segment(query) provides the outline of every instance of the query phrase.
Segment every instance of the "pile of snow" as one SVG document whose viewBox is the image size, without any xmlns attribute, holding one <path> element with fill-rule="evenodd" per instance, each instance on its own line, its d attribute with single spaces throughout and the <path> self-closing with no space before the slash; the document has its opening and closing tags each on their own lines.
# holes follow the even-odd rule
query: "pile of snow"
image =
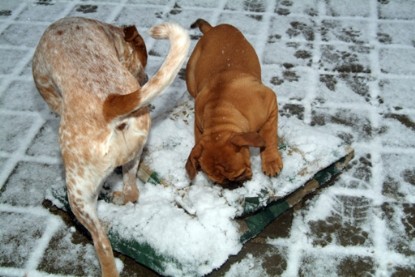
<svg viewBox="0 0 415 277">
<path fill-rule="evenodd" d="M 175 276 L 204 275 L 221 266 L 230 255 L 238 254 L 242 246 L 240 239 L 242 233 L 235 219 L 244 213 L 244 198 L 260 196 L 261 201 L 257 209 L 267 205 L 269 201 L 285 197 L 302 186 L 318 172 L 347 154 L 350 149 L 339 138 L 316 131 L 295 118 L 281 118 L 279 123 L 280 149 L 284 162 L 284 169 L 278 177 L 271 178 L 262 174 L 259 150 L 251 150 L 253 178 L 241 187 L 233 190 L 224 189 L 211 183 L 203 173 L 199 172 L 191 185 L 186 173 L 184 165 L 194 143 L 193 132 L 193 113 L 187 109 L 193 104 L 186 100 L 167 116 L 163 116 L 153 126 L 142 161 L 166 181 L 168 185 L 157 185 L 139 182 L 140 198 L 138 203 L 118 206 L 103 200 L 98 202 L 98 212 L 101 219 L 107 223 L 112 231 L 124 241 L 134 241 L 141 245 L 148 245 L 159 255 L 166 258 L 162 260 L 163 274 Z M 112 175 L 104 186 L 120 189 L 122 182 L 119 175 Z M 56 199 L 51 199 L 58 206 Z"/>
</svg>

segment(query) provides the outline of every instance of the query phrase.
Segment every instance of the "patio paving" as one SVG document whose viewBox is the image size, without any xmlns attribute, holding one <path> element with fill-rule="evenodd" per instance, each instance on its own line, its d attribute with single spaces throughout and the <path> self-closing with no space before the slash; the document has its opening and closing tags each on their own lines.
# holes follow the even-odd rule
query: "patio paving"
<svg viewBox="0 0 415 277">
<path fill-rule="evenodd" d="M 16 1 L 1 0 L 0 8 L 0 276 L 99 276 L 100 272 L 94 249 L 87 235 L 68 216 L 44 201 L 49 184 L 64 181 L 57 139 L 58 117 L 51 113 L 36 90 L 31 73 L 31 61 L 37 42 L 47 26 L 58 19 L 67 16 L 85 16 L 120 25 L 135 24 L 148 44 L 150 72 L 162 62 L 160 46 L 145 33 L 148 28 L 164 21 L 175 21 L 187 28 L 195 19 L 202 17 L 214 25 L 227 22 L 239 28 L 256 49 L 262 63 L 263 82 L 277 92 L 281 116 L 297 118 L 319 130 L 342 138 L 355 149 L 355 157 L 345 172 L 329 187 L 320 191 L 301 205 L 274 221 L 259 236 L 245 244 L 238 255 L 232 257 L 209 276 L 415 276 L 415 2 L 400 0 L 319 0 L 243 1 L 231 0 L 209 1 L 125 0 L 117 2 L 108 0 L 82 1 L 38 0 Z M 158 276 L 155 272 L 122 255 L 115 253 L 125 266 L 120 276 Z M 186 94 L 186 87 L 182 78 L 175 78 L 174 88 Z M 191 30 L 192 49 L 199 35 L 198 30 Z"/>
</svg>

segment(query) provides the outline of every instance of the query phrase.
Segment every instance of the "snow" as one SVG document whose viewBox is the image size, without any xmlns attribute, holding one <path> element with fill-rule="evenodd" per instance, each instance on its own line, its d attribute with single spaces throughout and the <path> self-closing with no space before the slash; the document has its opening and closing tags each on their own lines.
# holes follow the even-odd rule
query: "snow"
<svg viewBox="0 0 415 277">
<path fill-rule="evenodd" d="M 297 185 L 306 181 L 311 173 L 343 154 L 342 141 L 351 144 L 356 153 L 348 168 L 333 185 L 322 191 L 294 213 L 287 236 L 278 237 L 268 233 L 264 244 L 279 254 L 275 261 L 281 264 L 277 272 L 271 274 L 264 260 L 269 253 L 250 252 L 230 265 L 224 276 L 340 276 L 362 275 L 389 276 L 396 274 L 410 276 L 415 274 L 415 243 L 413 215 L 415 211 L 414 61 L 415 57 L 414 16 L 415 4 L 411 1 L 310 0 L 296 1 L 243 1 L 150 1 L 132 0 L 115 3 L 108 1 L 0 1 L 0 276 L 99 276 L 99 266 L 92 244 L 77 243 L 78 231 L 42 206 L 43 199 L 52 197 L 49 187 L 64 187 L 63 173 L 57 140 L 58 117 L 52 115 L 35 89 L 31 75 L 31 60 L 35 46 L 44 29 L 56 19 L 70 15 L 87 16 L 118 24 L 136 24 L 146 41 L 150 54 L 148 70 L 150 76 L 156 71 L 167 51 L 168 43 L 151 40 L 145 30 L 163 20 L 176 21 L 186 27 L 198 17 L 206 18 L 210 23 L 228 22 L 240 28 L 257 51 L 263 66 L 263 82 L 277 92 L 280 109 L 279 135 L 291 142 L 283 152 L 285 164 L 281 176 L 271 179 L 261 174 L 259 152 L 252 150 L 253 179 L 232 192 L 211 184 L 201 172 L 190 187 L 183 165 L 193 145 L 193 103 L 186 91 L 184 80 L 178 77 L 165 94 L 153 103 L 153 125 L 144 160 L 169 182 L 168 186 L 138 183 L 141 199 L 136 205 L 116 206 L 101 199 L 98 206 L 99 216 L 111 226 L 120 226 L 124 238 L 148 243 L 160 252 L 181 261 L 186 267 L 178 268 L 174 262 L 165 269 L 168 275 L 203 275 L 220 266 L 231 256 L 240 253 L 244 246 L 239 241 L 239 227 L 233 218 L 243 214 L 242 199 L 266 190 L 270 195 L 281 197 L 295 190 Z M 106 182 L 120 188 L 119 176 L 114 175 Z M 322 154 L 321 145 L 338 151 Z M 122 260 L 117 258 L 117 268 L 127 270 Z M 200 35 L 197 30 L 190 30 L 192 36 Z M 295 177 L 295 184 L 287 182 Z"/>
<path fill-rule="evenodd" d="M 238 225 L 232 221 L 235 214 L 235 209 L 229 206 L 223 198 L 218 197 L 219 190 L 215 187 L 204 185 L 195 185 L 190 187 L 187 193 L 189 204 L 194 210 L 194 215 L 188 214 L 176 206 L 172 188 L 167 188 L 147 184 L 141 188 L 140 202 L 137 206 L 129 205 L 121 208 L 101 201 L 98 208 L 100 217 L 105 221 L 110 223 L 117 230 L 121 230 L 120 236 L 127 241 L 134 240 L 140 243 L 147 243 L 158 252 L 168 257 L 173 257 L 185 266 L 176 268 L 175 262 L 168 265 L 165 274 L 173 276 L 192 275 L 196 273 L 200 275 L 208 273 L 214 268 L 218 267 L 227 259 L 228 255 L 238 253 L 241 247 L 238 234 Z"/>
</svg>

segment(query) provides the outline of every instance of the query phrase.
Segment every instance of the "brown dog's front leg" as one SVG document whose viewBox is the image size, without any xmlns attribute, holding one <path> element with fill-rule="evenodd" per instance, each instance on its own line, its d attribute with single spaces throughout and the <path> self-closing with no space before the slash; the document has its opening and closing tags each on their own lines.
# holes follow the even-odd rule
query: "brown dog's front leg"
<svg viewBox="0 0 415 277">
<path fill-rule="evenodd" d="M 277 132 L 278 124 L 278 111 L 275 104 L 275 110 L 274 108 L 268 120 L 263 127 L 259 132 L 265 141 L 265 147 L 261 148 L 261 153 L 262 169 L 264 173 L 268 176 L 274 176 L 280 173 L 283 167 L 283 164 L 281 156 L 278 150 L 278 136 Z"/>
</svg>

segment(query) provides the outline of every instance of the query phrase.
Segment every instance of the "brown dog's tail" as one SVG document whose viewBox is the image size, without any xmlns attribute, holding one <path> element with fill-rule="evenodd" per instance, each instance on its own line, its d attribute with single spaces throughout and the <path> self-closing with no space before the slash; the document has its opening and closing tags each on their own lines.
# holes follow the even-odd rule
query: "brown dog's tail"
<svg viewBox="0 0 415 277">
<path fill-rule="evenodd" d="M 108 96 L 104 102 L 103 111 L 105 119 L 109 122 L 115 119 L 124 118 L 143 107 L 149 104 L 151 100 L 160 95 L 167 86 L 170 85 L 180 69 L 187 55 L 190 43 L 190 39 L 187 31 L 177 24 L 173 23 L 162 23 L 162 24 L 154 26 L 149 31 L 151 36 L 156 39 L 169 39 L 171 44 L 167 57 L 158 71 L 145 85 L 138 90 L 129 94 L 124 95 L 114 94 Z"/>
<path fill-rule="evenodd" d="M 191 23 L 191 28 L 195 28 L 198 27 L 203 34 L 209 31 L 212 27 L 208 22 L 203 19 L 199 18 L 192 24 Z"/>
</svg>

